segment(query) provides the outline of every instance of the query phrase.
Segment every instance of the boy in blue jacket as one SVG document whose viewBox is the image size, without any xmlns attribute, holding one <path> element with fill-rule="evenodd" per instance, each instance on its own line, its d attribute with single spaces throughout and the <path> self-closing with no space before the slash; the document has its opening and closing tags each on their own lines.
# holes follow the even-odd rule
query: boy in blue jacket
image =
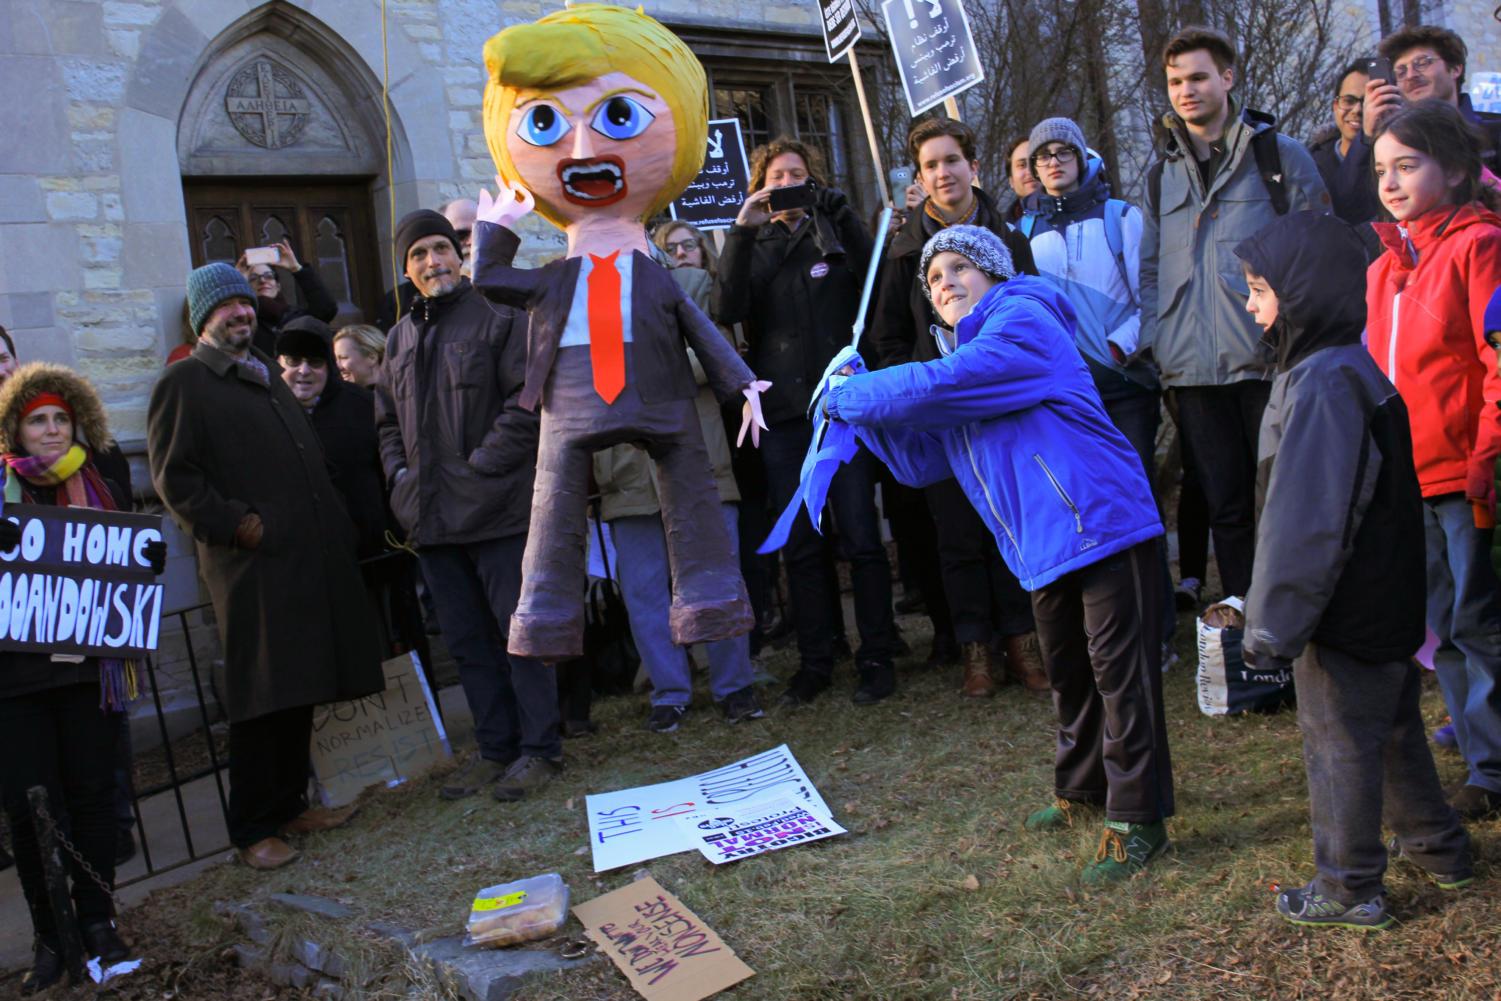
<svg viewBox="0 0 1501 1001">
<path fill-rule="evenodd" d="M 831 419 L 847 422 L 902 483 L 919 488 L 954 476 L 997 540 L 1002 556 L 1031 596 L 1042 654 L 1058 716 L 1054 804 L 1027 817 L 1028 830 L 1049 831 L 1071 828 L 1085 807 L 1105 806 L 1105 825 L 1096 859 L 1082 874 L 1087 883 L 1107 882 L 1138 872 L 1169 845 L 1164 820 L 1173 813 L 1173 792 L 1159 668 L 1162 614 L 1157 541 L 1163 531 L 1139 457 L 1106 413 L 1073 338 L 1077 317 L 1067 299 L 1047 280 L 1016 274 L 1005 245 L 987 229 L 960 225 L 941 230 L 924 248 L 917 277 L 947 328 L 933 327 L 941 358 L 832 380 L 822 405 Z"/>
</svg>

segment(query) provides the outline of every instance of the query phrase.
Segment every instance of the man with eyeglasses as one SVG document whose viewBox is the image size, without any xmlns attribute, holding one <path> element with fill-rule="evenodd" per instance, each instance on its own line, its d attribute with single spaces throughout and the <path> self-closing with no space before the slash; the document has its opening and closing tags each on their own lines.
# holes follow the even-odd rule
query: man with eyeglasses
<svg viewBox="0 0 1501 1001">
<path fill-rule="evenodd" d="M 256 296 L 257 327 L 253 339 L 253 347 L 274 358 L 277 334 L 285 324 L 300 316 L 311 316 L 326 323 L 333 321 L 338 312 L 338 304 L 328 292 L 314 269 L 302 266 L 287 240 L 274 245 L 279 253 L 277 267 L 266 264 L 249 265 L 243 253 L 234 266 L 245 276 Z M 288 271 L 293 276 L 302 306 L 294 306 L 282 295 L 282 280 L 277 268 Z"/>
<path fill-rule="evenodd" d="M 1334 214 L 1348 223 L 1358 224 L 1374 220 L 1379 213 L 1380 205 L 1373 186 L 1350 183 L 1352 179 L 1341 175 L 1341 167 L 1361 134 L 1368 76 L 1366 71 L 1367 61 L 1362 58 L 1345 67 L 1337 79 L 1332 102 L 1333 125 L 1322 130 L 1309 145 L 1309 151 L 1330 194 Z"/>
<path fill-rule="evenodd" d="M 1450 29 L 1429 25 L 1403 27 L 1380 41 L 1377 52 L 1391 61 L 1395 84 L 1372 77 L 1365 86 L 1361 129 L 1340 166 L 1340 187 L 1362 191 L 1374 206 L 1379 205 L 1370 158 L 1375 134 L 1381 122 L 1408 102 L 1435 98 L 1453 104 L 1468 121 L 1478 129 L 1484 138 L 1483 164 L 1492 176 L 1488 183 L 1497 184 L 1494 175 L 1501 174 L 1501 115 L 1475 110 L 1468 95 L 1462 91 L 1468 54 L 1466 42 Z M 1378 217 L 1374 207 L 1368 220 Z"/>
</svg>

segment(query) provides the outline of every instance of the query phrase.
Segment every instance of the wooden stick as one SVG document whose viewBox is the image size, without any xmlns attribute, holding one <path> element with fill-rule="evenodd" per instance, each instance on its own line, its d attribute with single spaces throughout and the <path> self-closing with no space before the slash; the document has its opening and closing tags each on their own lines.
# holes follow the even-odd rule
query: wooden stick
<svg viewBox="0 0 1501 1001">
<path fill-rule="evenodd" d="M 956 121 L 962 121 L 956 98 L 952 96 L 945 99 L 944 104 L 945 110 L 949 118 Z"/>
<path fill-rule="evenodd" d="M 891 202 L 886 189 L 886 175 L 880 147 L 876 134 L 864 87 L 863 80 L 853 45 L 847 51 L 858 100 L 875 169 L 875 176 L 878 192 L 877 205 L 886 205 Z"/>
</svg>

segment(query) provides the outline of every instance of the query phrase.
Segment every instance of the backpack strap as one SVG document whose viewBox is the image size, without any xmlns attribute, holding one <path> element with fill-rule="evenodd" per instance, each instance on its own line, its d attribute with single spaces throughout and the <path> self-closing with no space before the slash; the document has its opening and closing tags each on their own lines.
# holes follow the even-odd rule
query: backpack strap
<svg viewBox="0 0 1501 1001">
<path fill-rule="evenodd" d="M 1275 212 L 1278 216 L 1285 215 L 1289 211 L 1290 203 L 1277 140 L 1278 132 L 1273 128 L 1267 128 L 1253 134 L 1250 142 L 1259 174 L 1268 193 Z"/>
<path fill-rule="evenodd" d="M 1162 178 L 1166 163 L 1166 159 L 1160 159 L 1151 165 L 1147 174 L 1148 206 L 1155 217 L 1160 219 L 1161 211 L 1161 194 Z"/>
<path fill-rule="evenodd" d="M 1102 219 L 1108 247 L 1116 262 L 1120 276 L 1133 306 L 1139 306 L 1137 295 L 1131 287 L 1128 270 L 1124 255 L 1123 221 L 1131 206 L 1122 200 L 1111 198 L 1106 201 Z"/>
</svg>

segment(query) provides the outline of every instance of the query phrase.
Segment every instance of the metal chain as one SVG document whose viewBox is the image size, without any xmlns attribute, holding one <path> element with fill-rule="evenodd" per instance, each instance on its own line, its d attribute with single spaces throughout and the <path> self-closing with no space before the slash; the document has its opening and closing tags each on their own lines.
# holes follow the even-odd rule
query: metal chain
<svg viewBox="0 0 1501 1001">
<path fill-rule="evenodd" d="M 39 819 L 51 827 L 58 842 L 96 886 L 110 898 L 117 913 L 121 908 L 120 902 L 115 895 L 113 889 L 83 857 L 79 851 L 66 836 L 45 807 L 36 803 L 36 809 Z"/>
</svg>

